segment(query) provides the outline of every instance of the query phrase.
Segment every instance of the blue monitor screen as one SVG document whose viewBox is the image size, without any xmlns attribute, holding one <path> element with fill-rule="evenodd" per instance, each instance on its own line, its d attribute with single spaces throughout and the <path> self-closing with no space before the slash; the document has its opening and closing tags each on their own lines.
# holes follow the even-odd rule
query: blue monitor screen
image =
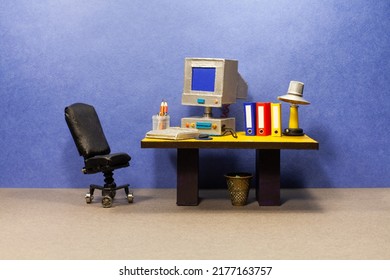
<svg viewBox="0 0 390 280">
<path fill-rule="evenodd" d="M 215 88 L 215 84 L 216 68 L 212 67 L 208 68 L 204 67 L 193 67 L 192 70 L 192 82 L 191 89 L 194 91 L 203 91 L 214 92 Z"/>
</svg>

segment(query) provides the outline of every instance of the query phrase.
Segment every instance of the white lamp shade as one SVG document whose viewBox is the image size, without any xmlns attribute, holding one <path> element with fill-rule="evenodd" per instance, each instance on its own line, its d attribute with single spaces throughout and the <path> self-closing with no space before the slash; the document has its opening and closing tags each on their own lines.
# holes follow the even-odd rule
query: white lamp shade
<svg viewBox="0 0 390 280">
<path fill-rule="evenodd" d="M 296 104 L 307 105 L 311 103 L 309 102 L 303 98 L 303 93 L 304 83 L 297 81 L 290 81 L 289 88 L 287 94 L 282 96 L 279 96 L 278 99 L 282 101 L 294 104 Z"/>
</svg>

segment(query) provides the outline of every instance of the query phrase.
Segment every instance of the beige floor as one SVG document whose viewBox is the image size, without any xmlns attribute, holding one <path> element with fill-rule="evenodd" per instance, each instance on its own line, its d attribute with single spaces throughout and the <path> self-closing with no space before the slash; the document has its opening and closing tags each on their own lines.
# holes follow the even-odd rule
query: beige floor
<svg viewBox="0 0 390 280">
<path fill-rule="evenodd" d="M 243 207 L 232 207 L 226 190 L 200 191 L 202 200 L 199 206 L 187 207 L 176 207 L 176 189 L 134 189 L 135 203 L 129 205 L 120 191 L 112 208 L 106 209 L 101 207 L 99 194 L 95 195 L 95 202 L 87 206 L 84 200 L 85 189 L 0 189 L 1 200 L 0 217 L 1 230 L 0 237 L 0 259 L 118 259 L 277 259 L 390 259 L 390 189 L 306 189 L 282 190 L 283 205 L 279 207 L 259 207 L 255 200 L 251 191 L 248 205 Z"/>
</svg>

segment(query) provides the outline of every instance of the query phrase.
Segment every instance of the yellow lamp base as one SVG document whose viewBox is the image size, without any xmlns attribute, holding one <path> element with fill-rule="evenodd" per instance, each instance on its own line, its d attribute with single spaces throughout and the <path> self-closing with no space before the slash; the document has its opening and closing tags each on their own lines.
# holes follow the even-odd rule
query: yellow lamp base
<svg viewBox="0 0 390 280">
<path fill-rule="evenodd" d="M 284 131 L 283 135 L 290 136 L 302 136 L 304 135 L 303 131 L 299 126 L 298 107 L 299 106 L 295 104 L 291 104 L 290 107 L 290 111 L 289 128 L 286 128 Z"/>
</svg>

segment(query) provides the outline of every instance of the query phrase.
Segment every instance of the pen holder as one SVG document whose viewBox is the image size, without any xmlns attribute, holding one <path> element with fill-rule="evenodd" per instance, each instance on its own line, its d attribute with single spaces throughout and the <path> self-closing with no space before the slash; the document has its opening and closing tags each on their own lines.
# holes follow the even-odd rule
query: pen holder
<svg viewBox="0 0 390 280">
<path fill-rule="evenodd" d="M 169 115 L 163 116 L 155 115 L 152 117 L 153 125 L 153 130 L 159 130 L 166 129 L 170 127 L 170 117 Z"/>
</svg>

